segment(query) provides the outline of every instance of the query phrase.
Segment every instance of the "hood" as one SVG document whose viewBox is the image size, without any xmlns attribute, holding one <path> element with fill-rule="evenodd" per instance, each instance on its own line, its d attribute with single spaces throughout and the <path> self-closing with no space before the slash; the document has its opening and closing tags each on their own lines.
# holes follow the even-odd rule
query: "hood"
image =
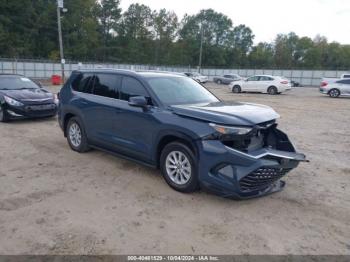
<svg viewBox="0 0 350 262">
<path fill-rule="evenodd" d="M 183 105 L 177 105 L 171 107 L 174 113 L 181 116 L 189 117 L 218 124 L 231 125 L 251 126 L 279 118 L 279 115 L 271 108 L 267 106 L 255 104 L 245 103 L 236 103 L 219 102 L 215 103 L 207 104 Z"/>
<path fill-rule="evenodd" d="M 0 90 L 0 93 L 7 96 L 12 98 L 18 101 L 25 102 L 45 102 L 53 99 L 53 94 L 49 92 L 44 89 L 39 88 L 37 89 L 32 89 L 12 90 Z"/>
</svg>

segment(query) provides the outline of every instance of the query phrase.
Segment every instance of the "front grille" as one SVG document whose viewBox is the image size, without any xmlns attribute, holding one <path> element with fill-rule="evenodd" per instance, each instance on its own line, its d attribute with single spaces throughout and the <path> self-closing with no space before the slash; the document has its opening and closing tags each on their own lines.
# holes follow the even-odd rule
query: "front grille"
<svg viewBox="0 0 350 262">
<path fill-rule="evenodd" d="M 273 168 L 263 167 L 258 169 L 246 176 L 242 178 L 239 182 L 240 187 L 242 191 L 251 191 L 261 189 L 266 187 L 270 185 L 281 178 L 288 173 L 291 169 L 283 169 Z"/>
<path fill-rule="evenodd" d="M 44 104 L 40 105 L 33 105 L 27 106 L 24 108 L 28 111 L 37 111 L 52 110 L 56 108 L 56 105 L 54 104 Z"/>
</svg>

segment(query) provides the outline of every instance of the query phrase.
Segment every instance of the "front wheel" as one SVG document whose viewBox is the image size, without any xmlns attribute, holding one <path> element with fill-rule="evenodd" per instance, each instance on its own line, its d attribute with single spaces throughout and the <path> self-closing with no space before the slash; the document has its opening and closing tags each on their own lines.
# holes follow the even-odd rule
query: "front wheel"
<svg viewBox="0 0 350 262">
<path fill-rule="evenodd" d="M 67 125 L 66 133 L 67 135 L 67 140 L 72 150 L 82 153 L 88 151 L 89 149 L 86 136 L 85 131 L 81 122 L 77 117 L 72 117 L 69 121 Z"/>
<path fill-rule="evenodd" d="M 161 172 L 165 180 L 169 186 L 176 190 L 181 192 L 188 193 L 196 191 L 199 187 L 197 169 L 197 161 L 193 153 L 187 146 L 182 143 L 178 142 L 174 142 L 167 145 L 163 150 L 161 154 L 160 160 L 160 164 Z"/>
<path fill-rule="evenodd" d="M 273 86 L 269 87 L 267 91 L 268 93 L 268 94 L 272 95 L 276 95 L 278 92 L 277 88 Z"/>
<path fill-rule="evenodd" d="M 331 89 L 328 94 L 329 94 L 330 97 L 335 98 L 339 97 L 340 93 L 341 92 L 337 89 Z"/>
<path fill-rule="evenodd" d="M 241 87 L 236 85 L 236 86 L 233 87 L 232 90 L 233 93 L 240 93 L 241 91 Z"/>
<path fill-rule="evenodd" d="M 8 118 L 6 112 L 0 104 L 0 122 L 7 122 L 8 120 Z"/>
</svg>

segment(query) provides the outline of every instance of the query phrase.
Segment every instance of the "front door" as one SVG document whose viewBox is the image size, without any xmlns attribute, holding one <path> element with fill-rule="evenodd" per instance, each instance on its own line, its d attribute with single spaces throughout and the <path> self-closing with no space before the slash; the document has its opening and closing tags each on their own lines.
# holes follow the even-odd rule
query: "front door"
<svg viewBox="0 0 350 262">
<path fill-rule="evenodd" d="M 158 109 L 152 105 L 152 102 L 148 93 L 140 81 L 132 77 L 124 76 L 122 82 L 122 86 L 120 94 L 120 99 L 118 102 L 118 107 L 119 111 L 118 116 L 118 121 L 114 121 L 114 131 L 116 142 L 119 146 L 119 149 L 124 153 L 143 161 L 148 161 L 152 158 L 153 140 L 155 132 L 157 129 L 158 122 L 154 116 L 154 112 Z M 128 102 L 129 98 L 135 96 L 145 96 L 149 101 L 150 107 L 146 109 L 143 108 L 130 106 Z"/>
</svg>

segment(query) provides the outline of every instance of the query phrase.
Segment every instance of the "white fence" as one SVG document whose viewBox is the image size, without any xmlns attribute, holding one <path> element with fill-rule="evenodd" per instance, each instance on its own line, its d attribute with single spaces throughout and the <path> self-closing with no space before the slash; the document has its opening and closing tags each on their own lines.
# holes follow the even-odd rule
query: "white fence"
<svg viewBox="0 0 350 262">
<path fill-rule="evenodd" d="M 347 72 L 345 71 L 335 71 L 313 70 L 288 70 L 266 69 L 202 69 L 201 74 L 206 75 L 211 79 L 215 76 L 219 76 L 232 73 L 238 74 L 244 77 L 260 74 L 275 75 L 279 75 L 300 83 L 306 86 L 318 86 L 322 78 L 336 78 L 342 76 L 340 75 Z M 21 74 L 33 78 L 49 78 L 54 74 L 61 74 L 61 67 L 59 63 L 40 61 L 21 61 L 5 59 L 4 60 L 0 59 L 0 73 L 12 73 Z M 143 70 L 155 70 L 177 72 L 181 72 L 196 71 L 196 68 L 182 67 L 156 66 L 144 65 L 116 64 L 83 63 L 81 68 L 84 69 L 99 68 L 97 67 L 120 69 Z M 78 63 L 67 63 L 65 66 L 65 75 L 69 76 L 72 71 L 79 69 Z"/>
</svg>

